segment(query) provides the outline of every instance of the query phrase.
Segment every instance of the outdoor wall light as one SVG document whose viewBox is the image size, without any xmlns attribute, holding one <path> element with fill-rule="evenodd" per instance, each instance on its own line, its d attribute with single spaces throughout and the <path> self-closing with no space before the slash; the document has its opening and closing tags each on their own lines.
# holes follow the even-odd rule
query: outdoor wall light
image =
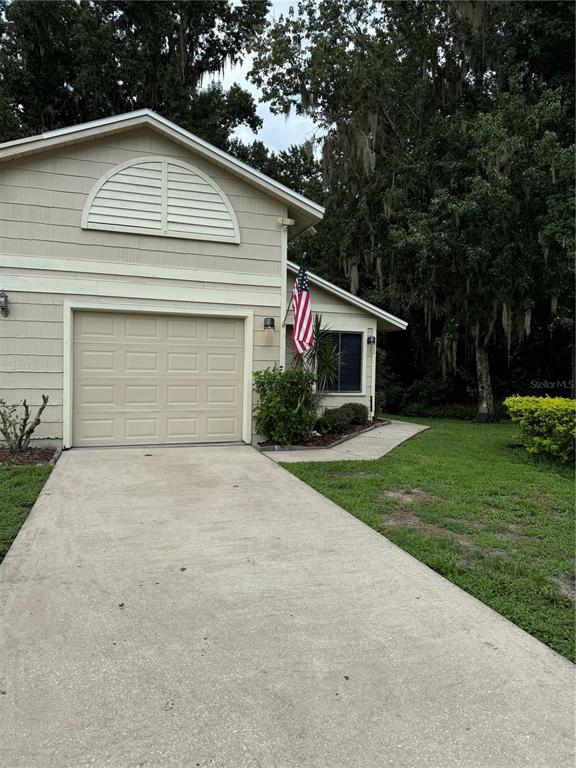
<svg viewBox="0 0 576 768">
<path fill-rule="evenodd" d="M 9 313 L 8 300 L 8 296 L 4 290 L 0 290 L 0 314 L 4 317 L 8 317 Z"/>
<path fill-rule="evenodd" d="M 367 339 L 367 343 L 370 347 L 371 346 L 376 344 L 376 337 L 374 336 L 368 336 Z"/>
<path fill-rule="evenodd" d="M 275 319 L 272 317 L 266 317 L 264 320 L 264 330 L 269 330 L 274 331 L 275 327 Z"/>
</svg>

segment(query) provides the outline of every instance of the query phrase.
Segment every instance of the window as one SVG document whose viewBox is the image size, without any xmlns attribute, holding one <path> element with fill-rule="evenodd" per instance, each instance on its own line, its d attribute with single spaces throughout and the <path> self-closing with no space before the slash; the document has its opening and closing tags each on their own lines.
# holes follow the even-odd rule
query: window
<svg viewBox="0 0 576 768">
<path fill-rule="evenodd" d="M 337 379 L 324 385 L 321 390 L 328 392 L 360 392 L 362 388 L 362 333 L 331 332 L 329 336 L 340 357 Z"/>
</svg>

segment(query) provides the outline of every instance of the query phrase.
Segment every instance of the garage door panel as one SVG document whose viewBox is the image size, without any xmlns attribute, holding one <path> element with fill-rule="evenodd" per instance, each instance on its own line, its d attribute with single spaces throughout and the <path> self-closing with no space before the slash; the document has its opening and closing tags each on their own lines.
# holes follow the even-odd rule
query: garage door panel
<svg viewBox="0 0 576 768">
<path fill-rule="evenodd" d="M 184 405 L 191 406 L 198 406 L 201 404 L 200 393 L 200 388 L 198 385 L 184 384 L 179 384 L 175 385 L 167 385 L 166 400 L 167 405 L 173 405 L 180 406 Z"/>
<path fill-rule="evenodd" d="M 105 339 L 116 338 L 118 335 L 116 327 L 117 320 L 113 315 L 101 313 L 84 313 L 75 318 L 75 333 L 78 339 L 84 339 L 95 340 L 99 338 Z"/>
<path fill-rule="evenodd" d="M 238 359 L 236 354 L 232 352 L 222 352 L 210 352 L 207 354 L 206 369 L 207 373 L 233 373 L 238 374 Z"/>
<path fill-rule="evenodd" d="M 166 442 L 174 442 L 183 441 L 188 442 L 200 439 L 202 433 L 201 428 L 201 423 L 202 417 L 186 415 L 187 416 L 168 416 L 166 420 Z"/>
<path fill-rule="evenodd" d="M 133 317 L 126 317 L 125 322 L 125 331 L 124 335 L 125 339 L 131 341 L 144 339 L 148 341 L 152 340 L 157 342 L 160 338 L 160 325 L 159 318 L 155 317 L 144 318 L 140 315 Z"/>
<path fill-rule="evenodd" d="M 103 443 L 108 444 L 115 441 L 115 420 L 112 418 L 99 418 L 95 416 L 87 416 L 82 422 L 82 432 L 85 439 L 91 440 L 93 444 Z"/>
<path fill-rule="evenodd" d="M 141 416 L 127 416 L 124 421 L 124 436 L 125 440 L 144 440 L 152 442 L 156 442 L 161 440 L 161 436 L 159 428 L 159 419 Z"/>
<path fill-rule="evenodd" d="M 243 320 L 225 318 L 177 317 L 113 313 L 87 312 L 74 315 L 73 374 L 74 379 L 73 406 L 73 445 L 95 445 L 240 440 L 242 431 L 243 383 Z"/>
<path fill-rule="evenodd" d="M 242 343 L 239 333 L 239 328 L 238 323 L 227 319 L 220 319 L 209 324 L 207 328 L 207 340 L 220 342 L 224 341 L 231 342 L 235 344 Z"/>
<path fill-rule="evenodd" d="M 208 416 L 206 420 L 207 422 L 206 429 L 207 433 L 212 439 L 221 440 L 231 439 L 231 435 L 235 433 L 238 427 L 237 419 L 232 415 L 228 416 L 216 415 L 214 416 Z"/>
<path fill-rule="evenodd" d="M 158 406 L 161 401 L 159 385 L 134 384 L 130 384 L 124 386 L 124 403 L 128 406 L 135 406 L 139 407 L 144 404 L 154 406 Z"/>
<path fill-rule="evenodd" d="M 88 406 L 102 405 L 111 406 L 115 405 L 116 395 L 116 387 L 112 384 L 86 384 L 80 383 L 78 390 L 82 403 Z"/>
<path fill-rule="evenodd" d="M 168 373 L 200 373 L 200 365 L 199 354 L 196 352 L 167 352 L 167 365 L 166 369 Z"/>
<path fill-rule="evenodd" d="M 209 406 L 225 405 L 226 406 L 235 406 L 239 405 L 238 401 L 239 387 L 232 385 L 218 385 L 208 384 L 206 390 L 206 401 Z"/>
<path fill-rule="evenodd" d="M 125 351 L 125 372 L 129 374 L 137 372 L 154 372 L 161 373 L 160 362 L 160 353 L 157 351 Z"/>
<path fill-rule="evenodd" d="M 171 318 L 167 321 L 166 328 L 166 339 L 172 341 L 176 340 L 180 342 L 185 341 L 199 341 L 199 325 L 198 321 L 191 318 Z"/>
</svg>

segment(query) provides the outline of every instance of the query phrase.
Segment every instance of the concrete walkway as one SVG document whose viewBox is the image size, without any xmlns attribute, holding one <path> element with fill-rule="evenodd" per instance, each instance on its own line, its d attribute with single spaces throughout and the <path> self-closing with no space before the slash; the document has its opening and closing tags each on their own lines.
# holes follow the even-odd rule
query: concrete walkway
<svg viewBox="0 0 576 768">
<path fill-rule="evenodd" d="M 325 449 L 312 449 L 269 451 L 264 454 L 277 463 L 282 462 L 292 463 L 297 462 L 317 462 L 372 459 L 376 459 L 389 452 L 406 440 L 418 433 L 427 429 L 427 426 L 397 421 L 391 421 L 391 423 L 354 437 L 334 447 Z"/>
<path fill-rule="evenodd" d="M 2 765 L 11 768 L 477 768 L 573 768 L 573 667 L 569 662 L 433 572 L 250 447 L 78 450 L 64 453 L 0 570 L 0 737 Z"/>
</svg>

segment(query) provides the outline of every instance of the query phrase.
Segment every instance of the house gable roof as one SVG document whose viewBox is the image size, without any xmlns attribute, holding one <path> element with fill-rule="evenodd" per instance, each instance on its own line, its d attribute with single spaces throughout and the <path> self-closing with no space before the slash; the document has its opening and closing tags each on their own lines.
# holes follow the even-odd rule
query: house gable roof
<svg viewBox="0 0 576 768">
<path fill-rule="evenodd" d="M 295 221 L 288 228 L 289 239 L 312 226 L 323 218 L 324 208 L 191 133 L 151 110 L 143 109 L 132 112 L 101 119 L 43 133 L 38 135 L 0 144 L 0 162 L 15 159 L 40 152 L 54 149 L 62 145 L 101 138 L 114 133 L 127 131 L 143 127 L 149 127 L 218 166 L 239 177 L 253 186 L 286 204 L 288 208 L 288 216 Z"/>
<path fill-rule="evenodd" d="M 333 284 L 326 280 L 308 271 L 307 272 L 308 282 L 317 286 L 347 302 L 357 307 L 368 314 L 372 315 L 377 318 L 379 330 L 391 332 L 391 331 L 406 330 L 408 323 L 395 316 Z M 294 273 L 298 272 L 299 266 L 288 260 L 287 265 L 289 270 Z"/>
</svg>

